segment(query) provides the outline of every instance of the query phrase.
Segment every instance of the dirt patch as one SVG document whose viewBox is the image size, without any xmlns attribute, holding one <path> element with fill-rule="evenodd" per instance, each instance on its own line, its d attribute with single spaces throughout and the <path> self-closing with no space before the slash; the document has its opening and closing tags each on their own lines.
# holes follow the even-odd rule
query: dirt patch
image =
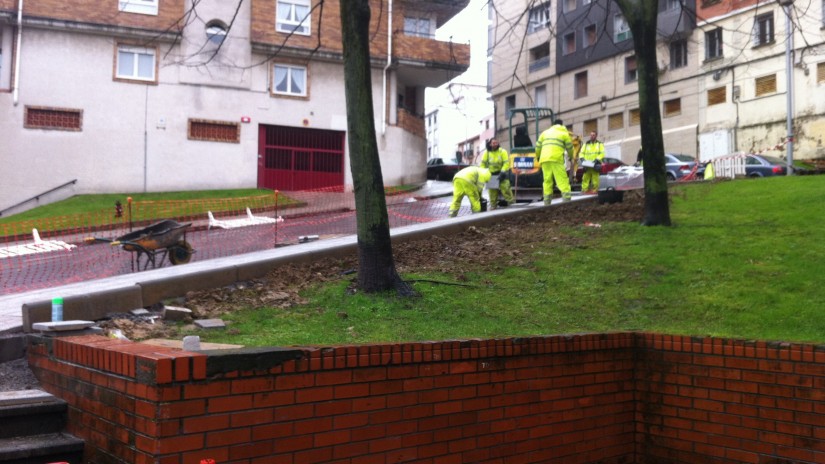
<svg viewBox="0 0 825 464">
<path fill-rule="evenodd" d="M 470 226 L 462 232 L 447 236 L 436 235 L 426 238 L 427 246 L 421 246 L 420 240 L 395 245 L 393 251 L 398 271 L 403 274 L 422 271 L 448 273 L 460 277 L 468 269 L 495 274 L 503 262 L 508 266 L 524 264 L 531 258 L 530 244 L 537 242 L 556 242 L 573 246 L 578 239 L 561 233 L 563 227 L 585 225 L 596 227 L 606 222 L 640 222 L 643 216 L 643 197 L 641 192 L 627 192 L 622 203 L 600 205 L 595 201 L 577 201 L 510 217 L 498 224 L 484 227 Z M 324 259 L 311 263 L 286 265 L 262 278 L 226 287 L 188 293 L 173 304 L 191 309 L 194 319 L 217 318 L 240 307 L 258 307 L 265 306 L 286 308 L 306 302 L 298 295 L 301 291 L 319 283 L 338 280 L 356 271 L 357 261 L 355 255 L 347 258 Z M 124 314 L 99 323 L 107 331 L 118 330 L 131 341 L 152 338 L 177 338 L 177 327 L 156 318 L 138 318 Z M 31 388 L 31 375 L 25 362 L 14 361 L 0 364 L 0 391 Z M 501 247 L 502 237 L 506 237 L 507 247 Z"/>
</svg>

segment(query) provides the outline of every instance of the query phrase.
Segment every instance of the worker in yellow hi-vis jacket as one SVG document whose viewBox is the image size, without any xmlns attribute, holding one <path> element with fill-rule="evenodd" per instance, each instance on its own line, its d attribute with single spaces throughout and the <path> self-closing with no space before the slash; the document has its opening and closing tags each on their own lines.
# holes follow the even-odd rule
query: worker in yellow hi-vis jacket
<svg viewBox="0 0 825 464">
<path fill-rule="evenodd" d="M 571 188 L 565 165 L 565 151 L 572 158 L 573 154 L 573 143 L 569 132 L 561 119 L 556 119 L 551 127 L 543 132 L 537 141 L 535 154 L 543 172 L 543 199 L 545 204 L 549 205 L 552 199 L 554 180 L 562 194 L 563 201 L 569 201 L 571 197 Z"/>
<path fill-rule="evenodd" d="M 449 217 L 456 217 L 462 201 L 466 195 L 470 201 L 472 213 L 476 213 L 481 211 L 481 196 L 485 183 L 489 181 L 491 177 L 490 170 L 477 166 L 469 166 L 459 171 L 455 175 L 453 181 L 453 200 L 450 206 L 449 213 Z"/>
<path fill-rule="evenodd" d="M 497 176 L 499 181 L 499 188 L 488 188 L 490 204 L 489 205 L 491 210 L 496 209 L 498 205 L 498 198 L 500 193 L 508 206 L 514 202 L 513 194 L 510 185 L 509 176 L 510 166 L 509 155 L 507 151 L 501 148 L 497 139 L 493 138 L 487 141 L 486 150 L 482 156 L 480 167 L 490 169 L 491 176 Z"/>
<path fill-rule="evenodd" d="M 589 140 L 582 147 L 580 153 L 580 158 L 586 161 L 595 163 L 594 167 L 584 167 L 583 172 L 581 189 L 582 193 L 597 193 L 599 186 L 599 181 L 601 164 L 605 157 L 605 150 L 604 145 L 601 141 L 597 140 L 597 131 L 591 131 Z"/>
</svg>

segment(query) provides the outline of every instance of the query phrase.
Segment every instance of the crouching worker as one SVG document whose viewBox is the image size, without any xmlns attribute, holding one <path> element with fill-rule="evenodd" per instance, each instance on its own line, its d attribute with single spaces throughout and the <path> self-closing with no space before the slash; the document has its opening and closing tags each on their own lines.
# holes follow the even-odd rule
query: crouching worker
<svg viewBox="0 0 825 464">
<path fill-rule="evenodd" d="M 488 169 L 476 166 L 469 166 L 455 173 L 453 181 L 453 200 L 450 206 L 449 217 L 456 217 L 462 201 L 466 195 L 469 199 L 473 213 L 477 213 L 481 211 L 481 196 L 485 183 L 489 181 L 491 177 L 491 173 Z"/>
<path fill-rule="evenodd" d="M 492 188 L 488 189 L 491 210 L 496 209 L 499 201 L 499 193 L 502 197 L 508 207 L 514 201 L 512 192 L 510 187 L 509 174 L 510 167 L 509 156 L 506 150 L 502 149 L 497 139 L 491 138 L 486 145 L 486 150 L 483 155 L 479 166 L 490 170 L 491 176 L 497 176 L 499 183 L 498 189 Z"/>
</svg>

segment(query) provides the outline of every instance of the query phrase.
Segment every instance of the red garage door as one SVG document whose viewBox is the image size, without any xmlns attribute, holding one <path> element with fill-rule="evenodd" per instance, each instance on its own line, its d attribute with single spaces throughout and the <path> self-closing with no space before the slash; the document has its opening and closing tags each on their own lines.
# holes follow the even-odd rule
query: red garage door
<svg viewBox="0 0 825 464">
<path fill-rule="evenodd" d="M 345 132 L 280 126 L 272 126 L 260 125 L 259 131 L 258 187 L 288 191 L 313 189 L 329 187 L 344 187 L 344 154 Z"/>
</svg>

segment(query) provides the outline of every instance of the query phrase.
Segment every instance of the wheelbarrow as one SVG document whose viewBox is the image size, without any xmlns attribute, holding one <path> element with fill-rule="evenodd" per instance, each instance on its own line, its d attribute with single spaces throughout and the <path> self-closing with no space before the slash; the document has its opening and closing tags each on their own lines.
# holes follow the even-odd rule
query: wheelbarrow
<svg viewBox="0 0 825 464">
<path fill-rule="evenodd" d="M 137 230 L 113 239 L 90 237 L 84 240 L 88 242 L 108 242 L 113 246 L 119 246 L 126 251 L 133 252 L 132 270 L 147 270 L 150 264 L 153 269 L 158 264 L 162 264 L 166 257 L 172 265 L 184 264 L 189 262 L 194 251 L 192 247 L 185 239 L 186 229 L 190 227 L 191 223 L 181 224 L 173 220 L 162 220 L 143 229 Z M 141 264 L 142 256 L 146 257 L 145 262 Z"/>
</svg>

